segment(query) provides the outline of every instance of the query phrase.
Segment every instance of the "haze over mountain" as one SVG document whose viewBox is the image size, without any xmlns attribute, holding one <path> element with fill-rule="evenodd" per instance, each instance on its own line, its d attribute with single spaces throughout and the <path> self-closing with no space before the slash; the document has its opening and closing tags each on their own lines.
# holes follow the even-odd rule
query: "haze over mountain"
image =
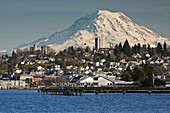
<svg viewBox="0 0 170 113">
<path fill-rule="evenodd" d="M 87 45 L 93 48 L 95 43 L 95 39 L 96 37 L 105 38 L 105 47 L 108 48 L 110 43 L 117 44 L 121 42 L 122 44 L 127 39 L 129 42 L 131 46 L 138 43 L 145 44 L 149 44 L 152 46 L 156 46 L 158 42 L 162 43 L 166 42 L 168 46 L 169 44 L 170 46 L 170 41 L 168 38 L 162 37 L 158 34 L 150 30 L 143 26 L 139 25 L 135 23 L 129 18 L 121 12 L 112 12 L 105 10 L 100 10 L 96 12 L 91 14 L 90 14 L 75 21 L 72 26 L 71 26 L 67 29 L 53 34 L 48 37 L 45 37 L 30 43 L 23 44 L 13 49 L 21 48 L 20 49 L 28 48 L 34 44 L 39 48 L 43 45 L 48 45 L 55 50 L 58 51 L 62 50 L 69 47 L 70 46 L 80 46 L 82 47 Z"/>
</svg>

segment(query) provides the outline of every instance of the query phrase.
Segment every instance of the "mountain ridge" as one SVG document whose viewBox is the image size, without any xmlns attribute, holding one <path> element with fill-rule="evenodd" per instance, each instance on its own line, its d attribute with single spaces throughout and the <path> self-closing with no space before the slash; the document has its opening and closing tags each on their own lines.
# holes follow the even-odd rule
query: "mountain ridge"
<svg viewBox="0 0 170 113">
<path fill-rule="evenodd" d="M 154 32 L 143 26 L 139 25 L 134 22 L 128 17 L 121 12 L 111 12 L 107 10 L 97 10 L 99 11 L 90 14 L 84 17 L 78 19 L 68 28 L 59 32 L 57 32 L 53 34 L 48 37 L 41 38 L 37 40 L 30 43 L 23 44 L 13 49 L 21 48 L 20 49 L 28 48 L 34 44 L 39 48 L 43 45 L 48 45 L 52 48 L 57 52 L 66 48 L 73 45 L 74 46 L 82 46 L 82 47 L 87 45 L 91 47 L 91 48 L 94 47 L 94 39 L 97 37 L 105 38 L 106 42 L 106 47 L 109 47 L 110 42 L 111 43 L 116 44 L 121 42 L 122 44 L 127 39 L 129 42 L 131 46 L 138 43 L 145 44 L 149 44 L 152 46 L 156 46 L 158 42 L 162 43 L 166 41 L 167 45 L 170 45 L 170 40 L 164 37 L 162 37 L 158 34 Z"/>
</svg>

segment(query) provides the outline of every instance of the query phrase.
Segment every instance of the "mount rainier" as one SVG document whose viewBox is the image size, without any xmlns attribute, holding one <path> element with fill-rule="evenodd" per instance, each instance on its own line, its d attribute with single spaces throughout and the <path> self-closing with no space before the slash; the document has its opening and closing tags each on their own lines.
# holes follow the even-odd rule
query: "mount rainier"
<svg viewBox="0 0 170 113">
<path fill-rule="evenodd" d="M 110 42 L 111 43 L 116 44 L 121 42 L 123 44 L 126 39 L 128 40 L 130 45 L 133 46 L 133 45 L 138 43 L 145 44 L 149 44 L 152 46 L 156 46 L 158 42 L 162 43 L 162 45 L 165 41 L 169 46 L 170 44 L 170 40 L 164 37 L 162 37 L 156 33 L 150 30 L 143 26 L 141 26 L 135 23 L 129 18 L 121 12 L 112 12 L 105 10 L 100 10 L 96 12 L 91 14 L 90 14 L 75 21 L 72 26 L 71 25 L 68 29 L 52 34 L 51 36 L 42 38 L 31 43 L 23 44 L 13 49 L 21 48 L 20 49 L 28 48 L 34 44 L 39 48 L 43 45 L 47 45 L 54 49 L 55 51 L 59 51 L 64 49 L 70 46 L 83 46 L 87 45 L 93 48 L 95 43 L 95 39 L 96 37 L 105 38 L 105 44 L 106 48 L 109 47 Z"/>
</svg>

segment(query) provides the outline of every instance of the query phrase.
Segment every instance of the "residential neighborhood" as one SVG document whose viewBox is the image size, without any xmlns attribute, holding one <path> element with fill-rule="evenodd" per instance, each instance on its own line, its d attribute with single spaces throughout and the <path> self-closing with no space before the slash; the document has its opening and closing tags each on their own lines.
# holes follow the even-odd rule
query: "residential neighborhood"
<svg viewBox="0 0 170 113">
<path fill-rule="evenodd" d="M 124 47 L 121 47 L 121 44 L 117 45 L 113 49 L 112 44 L 110 48 L 95 48 L 94 47 L 92 51 L 88 46 L 84 48 L 74 47 L 70 47 L 58 53 L 54 52 L 51 48 L 45 45 L 41 47 L 41 51 L 40 49 L 36 49 L 35 45 L 29 49 L 13 51 L 11 56 L 6 55 L 2 55 L 0 62 L 1 62 L 0 69 L 0 89 L 29 89 L 38 87 L 49 86 L 64 86 L 85 87 L 103 87 L 101 86 L 115 87 L 121 85 L 137 87 L 135 86 L 145 85 L 145 79 L 150 77 L 151 83 L 150 85 L 155 85 L 159 86 L 159 84 L 154 84 L 154 80 L 158 79 L 168 84 L 163 84 L 163 86 L 169 87 L 170 77 L 170 57 L 168 54 L 169 48 L 166 48 L 167 53 L 164 52 L 165 48 L 161 50 L 159 55 L 157 52 L 159 47 L 153 48 L 146 48 L 146 46 L 140 47 L 140 51 L 135 48 L 139 48 L 135 46 L 131 48 L 131 54 L 122 51 Z M 148 74 L 143 72 L 146 66 L 150 66 L 146 69 L 154 68 L 148 71 L 154 71 Z M 124 45 L 126 47 L 126 41 Z M 135 73 L 135 72 L 136 70 L 139 70 Z"/>
</svg>

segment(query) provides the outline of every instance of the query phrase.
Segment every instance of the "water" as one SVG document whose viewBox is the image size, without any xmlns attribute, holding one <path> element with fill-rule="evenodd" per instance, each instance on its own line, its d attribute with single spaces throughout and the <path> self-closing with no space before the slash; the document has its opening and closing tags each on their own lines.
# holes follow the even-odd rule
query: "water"
<svg viewBox="0 0 170 113">
<path fill-rule="evenodd" d="M 37 93 L 37 91 L 35 90 L 0 90 L 0 112 L 4 113 L 7 112 L 19 112 L 24 113 L 31 112 L 35 113 L 36 112 L 55 112 L 68 113 L 66 112 L 73 113 L 125 113 L 139 113 L 137 112 L 146 113 L 166 113 L 170 112 L 170 94 L 153 94 L 149 95 L 144 93 L 138 94 L 132 93 L 134 94 L 126 94 L 124 95 L 120 93 L 106 94 L 97 94 L 99 95 L 91 94 L 84 94 L 81 96 L 74 96 L 52 95 L 44 95 L 41 93 Z"/>
</svg>

